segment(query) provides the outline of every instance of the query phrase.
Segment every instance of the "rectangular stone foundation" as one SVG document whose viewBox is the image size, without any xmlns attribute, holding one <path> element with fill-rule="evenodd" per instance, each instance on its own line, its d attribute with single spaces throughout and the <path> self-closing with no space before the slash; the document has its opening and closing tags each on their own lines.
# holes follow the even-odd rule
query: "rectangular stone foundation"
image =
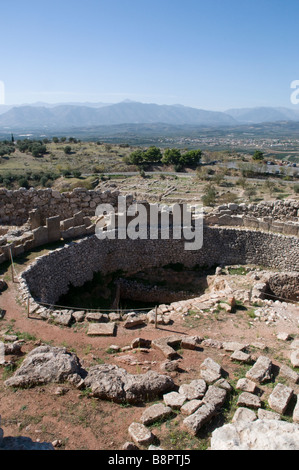
<svg viewBox="0 0 299 470">
<path fill-rule="evenodd" d="M 88 328 L 87 335 L 92 336 L 114 336 L 116 325 L 113 321 L 109 323 L 90 323 Z"/>
</svg>

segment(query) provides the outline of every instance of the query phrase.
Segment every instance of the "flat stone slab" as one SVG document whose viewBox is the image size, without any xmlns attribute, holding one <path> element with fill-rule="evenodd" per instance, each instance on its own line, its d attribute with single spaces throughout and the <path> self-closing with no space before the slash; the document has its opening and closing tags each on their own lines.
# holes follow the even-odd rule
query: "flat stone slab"
<svg viewBox="0 0 299 470">
<path fill-rule="evenodd" d="M 237 404 L 239 406 L 245 406 L 245 407 L 257 409 L 261 407 L 262 405 L 260 398 L 258 396 L 251 393 L 245 392 L 243 392 L 239 397 Z"/>
<path fill-rule="evenodd" d="M 188 416 L 194 413 L 202 404 L 202 400 L 198 400 L 194 399 L 185 403 L 181 408 L 181 413 Z"/>
<path fill-rule="evenodd" d="M 246 374 L 246 378 L 259 383 L 263 383 L 271 379 L 272 362 L 271 361 L 268 357 L 264 356 L 260 356 L 257 360 L 253 366 Z"/>
<path fill-rule="evenodd" d="M 251 363 L 251 355 L 240 350 L 237 350 L 233 352 L 233 353 L 230 357 L 230 359 L 235 361 L 248 364 Z"/>
<path fill-rule="evenodd" d="M 111 323 L 90 323 L 88 328 L 87 335 L 92 336 L 114 336 L 116 328 L 116 324 L 113 322 L 109 322 Z"/>
<path fill-rule="evenodd" d="M 203 399 L 203 402 L 212 406 L 216 409 L 220 408 L 224 403 L 226 399 L 227 395 L 227 391 L 223 388 L 218 387 L 214 385 L 210 385 Z"/>
<path fill-rule="evenodd" d="M 146 409 L 143 413 L 140 420 L 141 420 L 142 424 L 147 425 L 149 425 L 155 422 L 164 420 L 164 419 L 168 417 L 172 414 L 172 410 L 171 407 L 163 405 L 162 403 L 158 403 L 160 404 L 155 404 Z"/>
<path fill-rule="evenodd" d="M 268 402 L 270 407 L 275 411 L 281 414 L 284 414 L 291 399 L 293 395 L 293 390 L 289 387 L 286 386 L 280 383 L 278 383 L 269 397 Z"/>
<path fill-rule="evenodd" d="M 258 416 L 259 419 L 264 420 L 280 420 L 281 418 L 280 414 L 272 411 L 261 409 L 263 408 L 259 408 L 257 412 Z"/>
<path fill-rule="evenodd" d="M 256 413 L 252 410 L 247 408 L 241 407 L 239 407 L 236 411 L 232 419 L 232 422 L 243 421 L 251 422 L 256 420 L 257 418 Z"/>
<path fill-rule="evenodd" d="M 212 383 L 221 378 L 221 374 L 222 370 L 220 365 L 212 359 L 210 358 L 206 358 L 200 367 L 200 372 L 201 378 L 205 380 L 208 384 Z"/>
<path fill-rule="evenodd" d="M 251 393 L 255 393 L 257 387 L 256 386 L 255 382 L 252 381 L 246 378 L 241 378 L 237 383 L 236 387 L 237 389 L 242 391 Z"/>
<path fill-rule="evenodd" d="M 72 311 L 55 311 L 53 312 L 52 312 L 50 317 L 54 324 L 57 324 L 63 326 L 69 326 L 72 320 Z"/>
<path fill-rule="evenodd" d="M 85 319 L 85 311 L 74 311 L 72 315 L 75 321 L 78 322 L 83 322 Z"/>
<path fill-rule="evenodd" d="M 249 345 L 247 344 L 236 342 L 223 342 L 223 349 L 227 351 L 242 351 L 247 348 L 248 348 Z"/>
<path fill-rule="evenodd" d="M 198 349 L 203 339 L 198 336 L 189 336 L 187 337 L 183 337 L 181 341 L 181 348 L 186 349 L 194 350 Z"/>
<path fill-rule="evenodd" d="M 215 415 L 216 411 L 215 407 L 209 404 L 203 403 L 197 410 L 197 411 L 183 420 L 183 424 L 187 431 L 194 435 L 196 435 L 204 424 L 211 420 L 214 415 Z"/>
<path fill-rule="evenodd" d="M 146 324 L 143 318 L 133 317 L 128 317 L 125 321 L 123 325 L 124 328 L 127 329 L 134 328 L 138 326 L 142 326 Z"/>
<path fill-rule="evenodd" d="M 202 379 L 197 379 L 199 380 L 194 380 L 189 384 L 184 384 L 179 387 L 179 393 L 183 395 L 184 395 L 187 400 L 202 399 L 207 389 L 207 385 L 205 381 Z"/>
<path fill-rule="evenodd" d="M 169 406 L 174 409 L 179 409 L 182 407 L 186 400 L 186 397 L 183 395 L 179 393 L 175 392 L 170 392 L 170 393 L 163 395 L 163 399 L 166 405 Z"/>
<path fill-rule="evenodd" d="M 90 312 L 86 314 L 85 319 L 86 321 L 91 322 L 95 322 L 104 323 L 109 321 L 109 316 L 98 312 Z"/>
<path fill-rule="evenodd" d="M 135 443 L 140 445 L 144 445 L 144 446 L 149 444 L 154 440 L 154 436 L 149 429 L 145 427 L 142 423 L 140 423 L 132 422 L 128 429 L 129 434 Z"/>
<path fill-rule="evenodd" d="M 285 365 L 282 365 L 280 368 L 279 373 L 282 377 L 286 378 L 296 384 L 299 382 L 299 374 L 295 371 L 289 367 Z"/>
</svg>

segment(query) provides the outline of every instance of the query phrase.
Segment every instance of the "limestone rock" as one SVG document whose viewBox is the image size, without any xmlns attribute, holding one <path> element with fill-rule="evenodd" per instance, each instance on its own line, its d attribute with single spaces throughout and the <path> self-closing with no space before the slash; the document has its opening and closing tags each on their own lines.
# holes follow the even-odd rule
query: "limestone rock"
<svg viewBox="0 0 299 470">
<path fill-rule="evenodd" d="M 197 350 L 202 340 L 203 339 L 198 336 L 189 336 L 187 337 L 183 337 L 181 343 L 181 347 L 184 349 Z"/>
<path fill-rule="evenodd" d="M 257 412 L 258 416 L 259 419 L 264 420 L 280 420 L 280 414 L 272 411 L 261 409 L 263 408 L 259 408 Z"/>
<path fill-rule="evenodd" d="M 290 359 L 293 367 L 299 367 L 299 349 L 295 350 L 291 353 Z"/>
<path fill-rule="evenodd" d="M 203 398 L 204 395 L 207 389 L 207 387 L 206 382 L 202 379 L 197 379 L 199 380 L 194 380 L 189 384 L 182 384 L 179 389 L 179 393 L 183 395 L 184 395 L 187 400 L 199 399 Z"/>
<path fill-rule="evenodd" d="M 271 361 L 268 357 L 264 356 L 260 356 L 257 360 L 253 366 L 246 374 L 246 378 L 259 383 L 263 383 L 271 379 L 272 362 Z"/>
<path fill-rule="evenodd" d="M 299 381 L 299 374 L 295 371 L 289 367 L 285 365 L 282 365 L 280 368 L 279 375 L 280 375 L 295 383 L 296 385 Z"/>
<path fill-rule="evenodd" d="M 223 349 L 225 349 L 227 351 L 242 351 L 248 347 L 248 344 L 241 343 L 237 342 L 224 342 L 223 345 Z"/>
<path fill-rule="evenodd" d="M 109 321 L 109 319 L 107 315 L 97 312 L 90 312 L 86 314 L 85 319 L 86 321 L 90 322 L 94 322 L 105 323 Z"/>
<path fill-rule="evenodd" d="M 161 350 L 164 355 L 169 359 L 173 359 L 173 358 L 177 357 L 177 353 L 174 348 L 175 347 L 180 345 L 181 343 L 182 337 L 178 335 L 175 335 L 171 336 L 157 339 L 152 341 L 152 346 L 157 348 Z"/>
<path fill-rule="evenodd" d="M 183 424 L 184 426 L 191 434 L 196 435 L 203 425 L 211 419 L 215 415 L 216 411 L 215 407 L 209 404 L 205 403 L 203 403 L 197 410 L 197 411 L 183 420 Z"/>
<path fill-rule="evenodd" d="M 172 414 L 172 409 L 168 406 L 166 406 L 161 403 L 157 404 L 155 404 L 146 409 L 143 413 L 140 420 L 141 420 L 142 424 L 147 425 L 149 425 L 157 421 L 160 421 L 166 418 Z"/>
<path fill-rule="evenodd" d="M 211 444 L 211 450 L 299 450 L 299 424 L 291 423 L 279 420 L 258 420 L 250 422 L 239 421 L 235 423 L 225 425 L 217 429 L 212 433 Z"/>
<path fill-rule="evenodd" d="M 83 322 L 85 319 L 85 311 L 74 311 L 72 315 L 76 323 L 77 322 Z"/>
<path fill-rule="evenodd" d="M 50 317 L 52 322 L 54 323 L 63 326 L 68 326 L 71 324 L 72 320 L 72 311 L 64 310 L 60 311 L 56 311 L 52 312 Z"/>
<path fill-rule="evenodd" d="M 222 370 L 220 365 L 212 359 L 210 358 L 206 358 L 204 362 L 201 364 L 200 368 L 200 372 L 201 378 L 205 380 L 208 383 L 212 383 L 221 378 L 221 372 Z"/>
<path fill-rule="evenodd" d="M 150 430 L 140 423 L 133 422 L 129 427 L 128 431 L 131 437 L 135 443 L 140 445 L 144 445 L 144 446 L 149 444 L 153 441 L 154 437 Z"/>
<path fill-rule="evenodd" d="M 128 316 L 123 325 L 123 327 L 127 329 L 134 328 L 137 326 L 140 326 L 145 325 L 144 317 L 136 315 L 131 315 L 129 316 Z"/>
<path fill-rule="evenodd" d="M 40 346 L 31 351 L 27 356 L 20 367 L 13 376 L 5 381 L 5 386 L 24 387 L 32 387 L 41 384 L 53 382 L 58 383 L 64 382 L 74 375 L 82 376 L 84 372 L 81 368 L 79 360 L 77 356 L 63 348 L 48 346 Z"/>
<path fill-rule="evenodd" d="M 186 400 L 186 397 L 183 395 L 179 393 L 175 392 L 171 392 L 169 393 L 164 395 L 163 398 L 164 401 L 166 405 L 174 409 L 179 409 L 182 407 Z"/>
<path fill-rule="evenodd" d="M 252 381 L 246 378 L 241 378 L 237 383 L 236 388 L 245 392 L 254 393 L 255 393 L 256 389 L 256 384 Z"/>
<path fill-rule="evenodd" d="M 90 323 L 89 326 L 87 333 L 88 336 L 114 336 L 116 327 L 116 325 L 113 321 L 109 323 Z"/>
<path fill-rule="evenodd" d="M 268 402 L 270 407 L 275 411 L 283 415 L 293 395 L 293 391 L 291 388 L 284 385 L 280 383 L 278 383 L 269 397 Z"/>
<path fill-rule="evenodd" d="M 202 400 L 198 400 L 194 399 L 185 403 L 181 408 L 181 413 L 185 415 L 190 415 L 194 413 L 202 404 Z"/>
<path fill-rule="evenodd" d="M 85 377 L 84 383 L 87 388 L 91 388 L 93 396 L 103 399 L 111 400 L 119 403 L 123 402 L 136 403 L 146 399 L 154 398 L 173 389 L 174 384 L 171 378 L 166 375 L 161 375 L 152 371 L 147 372 L 146 374 L 134 375 L 129 374 L 125 369 L 120 368 L 115 365 L 104 364 L 91 367 L 86 378 Z"/>
<path fill-rule="evenodd" d="M 250 409 L 241 407 L 239 407 L 236 411 L 232 419 L 232 422 L 243 421 L 251 422 L 256 420 L 258 418 L 257 417 L 254 411 Z"/>
<path fill-rule="evenodd" d="M 149 340 L 141 338 L 135 338 L 131 343 L 131 347 L 132 349 L 137 348 L 150 348 L 151 344 L 151 340 Z"/>
<path fill-rule="evenodd" d="M 261 407 L 261 401 L 259 397 L 258 396 L 251 393 L 245 392 L 243 392 L 239 397 L 237 403 L 238 406 L 243 406 L 257 409 Z"/>
<path fill-rule="evenodd" d="M 238 362 L 245 363 L 251 363 L 251 355 L 242 351 L 238 350 L 236 350 L 230 357 L 230 359 Z"/>
<path fill-rule="evenodd" d="M 224 403 L 226 399 L 227 395 L 227 391 L 225 389 L 218 387 L 214 385 L 210 385 L 203 399 L 203 402 L 212 406 L 216 409 L 220 408 Z"/>
</svg>

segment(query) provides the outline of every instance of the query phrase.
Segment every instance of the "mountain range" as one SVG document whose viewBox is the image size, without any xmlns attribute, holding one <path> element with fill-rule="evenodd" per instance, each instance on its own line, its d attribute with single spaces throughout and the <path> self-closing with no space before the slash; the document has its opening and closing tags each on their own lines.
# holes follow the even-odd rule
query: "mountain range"
<svg viewBox="0 0 299 470">
<path fill-rule="evenodd" d="M 299 110 L 279 107 L 275 108 L 269 107 L 232 109 L 222 112 L 204 110 L 180 105 L 166 105 L 148 104 L 126 100 L 117 104 L 93 103 L 63 103 L 57 104 L 37 103 L 28 105 L 10 106 L 0 105 L 0 128 L 7 131 L 22 130 L 59 130 L 85 127 L 83 128 L 124 124 L 145 124 L 162 123 L 174 125 L 221 126 L 233 126 L 245 124 L 255 124 L 269 122 L 290 121 L 299 122 Z"/>
</svg>

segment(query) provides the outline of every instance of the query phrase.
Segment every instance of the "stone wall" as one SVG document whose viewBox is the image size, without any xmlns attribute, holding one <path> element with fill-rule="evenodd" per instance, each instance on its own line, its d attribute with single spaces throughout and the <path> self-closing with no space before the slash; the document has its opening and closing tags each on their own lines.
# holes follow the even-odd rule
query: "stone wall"
<svg viewBox="0 0 299 470">
<path fill-rule="evenodd" d="M 264 201 L 254 204 L 250 204 L 246 205 L 245 203 L 237 204 L 233 203 L 225 204 L 214 209 L 211 213 L 211 215 L 245 215 L 249 217 L 260 218 L 265 217 L 269 217 L 275 220 L 279 220 L 298 221 L 299 213 L 299 201 L 297 200 L 285 199 L 287 200 L 278 200 L 270 202 Z"/>
<path fill-rule="evenodd" d="M 252 204 L 247 205 L 243 204 L 230 204 L 219 206 L 205 216 L 205 224 L 210 225 L 242 227 L 264 231 L 269 231 L 282 234 L 299 236 L 299 201 L 285 200 L 287 201 L 277 201 L 270 203 L 264 202 L 256 205 Z"/>
<path fill-rule="evenodd" d="M 28 190 L 22 188 L 14 191 L 0 188 L 0 225 L 15 225 L 20 226 L 27 222 L 30 212 L 34 209 L 39 209 L 42 214 L 42 224 L 45 224 L 46 218 L 60 215 L 61 220 L 71 218 L 76 212 L 83 211 L 85 216 L 91 216 L 95 214 L 95 210 L 97 205 L 102 203 L 117 204 L 118 191 L 113 191 L 87 190 L 83 188 L 77 188 L 70 192 L 66 192 L 60 193 L 59 191 L 50 189 L 36 189 L 32 188 Z"/>
<path fill-rule="evenodd" d="M 196 251 L 185 251 L 184 246 L 184 240 L 110 240 L 106 239 L 100 240 L 95 236 L 91 236 L 51 252 L 47 255 L 37 258 L 34 262 L 21 276 L 21 287 L 24 298 L 31 293 L 37 300 L 51 304 L 55 304 L 61 295 L 66 294 L 70 285 L 81 286 L 87 281 L 92 280 L 94 273 L 99 271 L 105 274 L 120 271 L 131 274 L 138 272 L 145 268 L 156 267 L 162 267 L 170 263 L 181 263 L 187 267 L 242 264 L 253 264 L 284 271 L 299 271 L 299 238 L 270 233 L 241 229 L 204 227 L 203 248 Z"/>
</svg>

